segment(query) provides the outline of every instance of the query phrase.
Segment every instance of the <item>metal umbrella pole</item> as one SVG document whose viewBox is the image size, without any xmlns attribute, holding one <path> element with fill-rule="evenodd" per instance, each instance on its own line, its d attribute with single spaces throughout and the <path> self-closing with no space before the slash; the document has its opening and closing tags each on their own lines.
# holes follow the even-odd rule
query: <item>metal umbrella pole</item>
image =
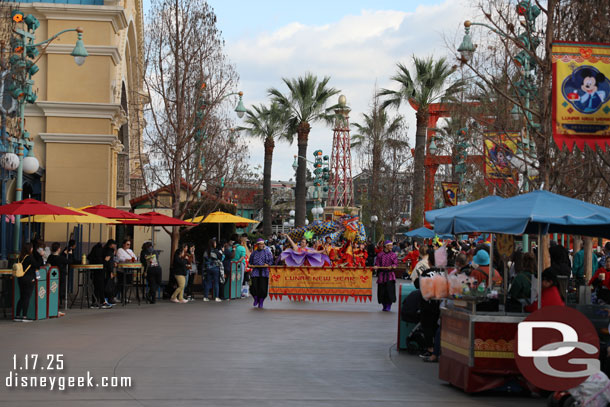
<svg viewBox="0 0 610 407">
<path fill-rule="evenodd" d="M 543 257 L 541 241 L 542 233 L 542 226 L 543 225 L 539 224 L 538 229 L 538 260 L 537 286 L 538 294 L 538 309 L 542 308 L 541 307 L 541 292 L 542 288 L 541 279 L 543 264 Z"/>
</svg>

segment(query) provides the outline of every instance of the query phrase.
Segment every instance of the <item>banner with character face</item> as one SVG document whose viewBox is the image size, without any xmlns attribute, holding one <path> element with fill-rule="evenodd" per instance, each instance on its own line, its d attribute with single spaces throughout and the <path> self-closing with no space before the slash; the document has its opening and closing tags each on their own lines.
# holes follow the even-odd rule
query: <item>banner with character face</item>
<svg viewBox="0 0 610 407">
<path fill-rule="evenodd" d="M 575 144 L 581 151 L 587 144 L 594 150 L 597 143 L 604 150 L 606 143 L 610 143 L 610 44 L 555 42 L 552 46 L 553 78 L 553 101 L 552 105 L 553 129 L 554 140 L 561 149 L 565 146 L 571 151 Z"/>
<path fill-rule="evenodd" d="M 514 183 L 514 170 L 513 161 L 518 151 L 518 145 L 521 139 L 520 133 L 511 132 L 503 133 L 493 133 L 492 132 L 484 134 L 485 178 L 487 183 L 493 183 L 498 184 L 504 182 Z"/>
</svg>

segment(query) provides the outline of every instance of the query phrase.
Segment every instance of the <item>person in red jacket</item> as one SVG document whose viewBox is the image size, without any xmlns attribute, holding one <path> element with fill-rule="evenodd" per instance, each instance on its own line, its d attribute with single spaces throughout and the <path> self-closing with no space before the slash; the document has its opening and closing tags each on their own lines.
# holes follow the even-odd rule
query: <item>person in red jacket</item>
<svg viewBox="0 0 610 407">
<path fill-rule="evenodd" d="M 565 305 L 558 288 L 558 283 L 555 274 L 549 269 L 543 271 L 541 286 L 542 284 L 541 307 L 557 305 L 561 307 Z M 524 308 L 528 312 L 533 312 L 538 309 L 538 300 Z"/>
<path fill-rule="evenodd" d="M 600 267 L 595 273 L 587 285 L 593 285 L 597 294 L 598 299 L 603 300 L 606 304 L 610 303 L 610 257 L 606 257 L 604 267 Z"/>
</svg>

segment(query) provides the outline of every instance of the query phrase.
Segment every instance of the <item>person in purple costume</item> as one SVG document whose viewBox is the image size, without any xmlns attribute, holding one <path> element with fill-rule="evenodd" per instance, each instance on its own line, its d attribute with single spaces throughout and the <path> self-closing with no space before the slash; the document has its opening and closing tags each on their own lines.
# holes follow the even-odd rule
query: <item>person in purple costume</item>
<svg viewBox="0 0 610 407">
<path fill-rule="evenodd" d="M 254 299 L 253 306 L 263 308 L 263 303 L 267 295 L 268 291 L 269 271 L 269 267 L 253 267 L 251 274 L 251 293 Z M 266 247 L 263 239 L 259 238 L 256 242 L 255 250 L 251 254 L 249 260 L 249 266 L 268 266 L 273 264 L 274 260 L 271 251 Z"/>
<path fill-rule="evenodd" d="M 396 253 L 392 251 L 393 243 L 388 239 L 385 243 L 383 251 L 377 254 L 374 267 L 378 272 L 378 277 L 377 282 L 378 286 L 378 290 L 377 294 L 379 303 L 383 305 L 382 311 L 390 312 L 391 310 L 392 303 L 396 302 L 395 276 L 394 269 L 397 267 L 398 261 Z"/>
</svg>

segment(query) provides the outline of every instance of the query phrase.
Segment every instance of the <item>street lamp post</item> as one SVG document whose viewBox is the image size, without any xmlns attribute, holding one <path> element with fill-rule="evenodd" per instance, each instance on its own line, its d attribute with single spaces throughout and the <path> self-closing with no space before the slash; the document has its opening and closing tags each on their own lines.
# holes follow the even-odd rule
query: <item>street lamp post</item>
<svg viewBox="0 0 610 407">
<path fill-rule="evenodd" d="M 328 192 L 328 182 L 330 178 L 329 159 L 328 155 L 323 155 L 322 150 L 317 150 L 313 152 L 314 162 L 310 161 L 303 157 L 296 155 L 294 157 L 294 161 L 292 165 L 295 172 L 298 170 L 298 158 L 302 159 L 307 163 L 312 164 L 314 168 L 313 172 L 314 176 L 313 184 L 315 189 L 313 195 L 314 201 L 314 206 L 311 211 L 314 216 L 314 220 L 319 220 L 319 216 L 325 212 L 322 203 L 322 192 Z"/>
<path fill-rule="evenodd" d="M 25 128 L 25 103 L 35 104 L 37 96 L 33 89 L 34 82 L 32 78 L 39 70 L 36 62 L 42 57 L 38 47 L 42 47 L 43 52 L 50 43 L 64 33 L 77 32 L 77 41 L 71 54 L 74 58 L 76 64 L 81 67 L 88 55 L 82 39 L 83 29 L 79 27 L 72 29 L 62 30 L 49 38 L 39 43 L 35 43 L 35 31 L 40 25 L 39 21 L 31 13 L 26 16 L 19 10 L 12 10 L 12 20 L 20 27 L 13 30 L 14 35 L 11 39 L 11 55 L 9 59 L 10 73 L 10 83 L 6 90 L 17 101 L 19 120 L 19 135 L 10 137 L 9 152 L 11 144 L 18 157 L 19 163 L 17 168 L 15 201 L 23 199 L 22 193 L 23 189 L 23 173 L 33 174 L 38 170 L 39 164 L 33 153 L 34 142 Z M 20 216 L 16 216 L 14 234 L 14 252 L 19 250 L 21 235 L 21 227 Z M 23 152 L 28 149 L 27 157 Z M 4 234 L 1 239 L 5 240 Z"/>
<path fill-rule="evenodd" d="M 535 80 L 536 76 L 537 62 L 535 56 L 536 48 L 540 45 L 541 41 L 536 35 L 535 19 L 541 14 L 541 9 L 529 0 L 522 0 L 516 4 L 517 14 L 524 20 L 522 24 L 525 28 L 516 38 L 517 42 L 521 49 L 513 59 L 516 64 L 521 68 L 522 78 L 515 83 L 516 91 L 516 97 L 524 101 L 523 108 L 515 104 L 510 113 L 517 118 L 522 117 L 525 122 L 523 129 L 523 139 L 518 151 L 522 158 L 524 183 L 525 191 L 529 190 L 529 177 L 533 174 L 530 170 L 526 159 L 528 155 L 532 158 L 532 163 L 536 158 L 535 148 L 532 144 L 531 133 L 541 125 L 534 122 L 531 110 L 531 102 L 538 89 Z M 487 24 L 465 21 L 465 34 L 458 50 L 463 62 L 469 62 L 472 58 L 476 49 L 470 36 L 470 26 L 482 26 L 505 38 L 510 38 L 505 34 Z M 524 252 L 529 246 L 528 235 L 524 233 L 523 238 Z"/>
<path fill-rule="evenodd" d="M 370 219 L 372 225 L 373 231 L 373 243 L 376 244 L 376 224 L 378 220 L 378 218 L 376 215 L 372 215 Z"/>
</svg>

